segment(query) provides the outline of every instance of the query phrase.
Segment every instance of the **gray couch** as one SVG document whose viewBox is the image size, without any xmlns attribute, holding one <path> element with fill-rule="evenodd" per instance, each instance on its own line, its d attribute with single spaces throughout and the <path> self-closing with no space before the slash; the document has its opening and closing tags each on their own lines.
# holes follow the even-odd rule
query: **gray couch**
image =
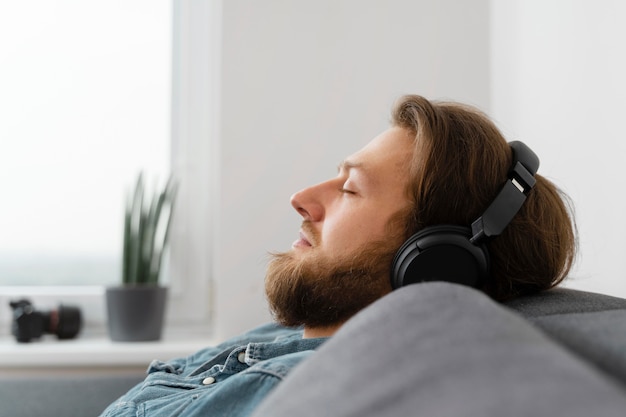
<svg viewBox="0 0 626 417">
<path fill-rule="evenodd" d="M 365 309 L 352 319 L 314 355 L 296 368 L 258 408 L 254 417 L 358 416 L 362 417 L 449 416 L 621 416 L 626 416 L 626 300 L 602 295 L 564 289 L 556 289 L 532 297 L 520 298 L 503 306 L 469 288 L 443 283 L 431 283 L 410 286 L 394 292 Z M 139 380 L 131 377 L 33 379 L 9 380 L 0 378 L 0 416 L 93 416 Z"/>
<path fill-rule="evenodd" d="M 453 416 L 474 417 L 497 416 L 626 416 L 626 300 L 600 295 L 558 288 L 536 296 L 518 299 L 503 306 L 470 288 L 444 283 L 430 283 L 410 286 L 381 299 L 354 317 L 313 356 L 290 374 L 254 413 L 254 417 L 356 416 L 360 417 Z"/>
</svg>

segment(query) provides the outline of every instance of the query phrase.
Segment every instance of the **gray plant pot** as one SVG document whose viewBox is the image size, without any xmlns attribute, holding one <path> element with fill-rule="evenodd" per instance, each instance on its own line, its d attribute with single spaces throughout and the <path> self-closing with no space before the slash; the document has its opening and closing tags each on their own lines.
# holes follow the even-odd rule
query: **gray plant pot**
<svg viewBox="0 0 626 417">
<path fill-rule="evenodd" d="M 162 332 L 166 302 L 167 288 L 156 286 L 121 286 L 106 288 L 106 300 L 108 320 L 109 335 L 112 341 L 127 342 L 152 341 L 160 340 Z"/>
</svg>

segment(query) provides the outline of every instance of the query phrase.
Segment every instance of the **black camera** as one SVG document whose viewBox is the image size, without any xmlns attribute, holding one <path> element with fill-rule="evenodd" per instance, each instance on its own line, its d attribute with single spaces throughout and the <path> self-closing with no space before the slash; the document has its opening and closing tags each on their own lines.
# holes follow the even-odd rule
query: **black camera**
<svg viewBox="0 0 626 417">
<path fill-rule="evenodd" d="M 31 302 L 25 299 L 17 301 L 11 301 L 10 305 L 13 310 L 12 333 L 20 343 L 30 342 L 31 340 L 40 338 L 45 333 L 54 334 L 60 339 L 70 339 L 75 337 L 79 333 L 82 323 L 81 312 L 77 307 L 65 306 L 61 305 L 57 308 L 46 312 L 42 311 L 36 311 Z"/>
</svg>

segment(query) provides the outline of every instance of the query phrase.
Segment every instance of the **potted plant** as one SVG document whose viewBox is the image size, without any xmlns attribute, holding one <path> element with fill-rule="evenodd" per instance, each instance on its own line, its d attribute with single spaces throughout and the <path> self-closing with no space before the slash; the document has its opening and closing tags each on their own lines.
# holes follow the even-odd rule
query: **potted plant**
<svg viewBox="0 0 626 417">
<path fill-rule="evenodd" d="M 128 194 L 125 212 L 122 266 L 122 285 L 106 288 L 106 294 L 109 334 L 113 341 L 145 341 L 160 340 L 166 303 L 167 288 L 159 285 L 159 281 L 164 251 L 167 245 L 176 189 L 171 176 L 163 189 L 151 196 L 147 205 L 143 174 L 139 174 L 133 193 Z"/>
</svg>

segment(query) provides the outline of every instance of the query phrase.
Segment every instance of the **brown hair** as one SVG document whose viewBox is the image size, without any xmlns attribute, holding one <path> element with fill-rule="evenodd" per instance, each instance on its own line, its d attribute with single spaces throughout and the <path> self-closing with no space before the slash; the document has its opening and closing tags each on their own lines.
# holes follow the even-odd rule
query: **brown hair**
<svg viewBox="0 0 626 417">
<path fill-rule="evenodd" d="M 468 226 L 482 214 L 506 181 L 512 164 L 512 151 L 500 132 L 487 116 L 472 107 L 456 103 L 432 102 L 420 96 L 412 95 L 403 97 L 397 102 L 392 114 L 392 125 L 406 129 L 415 135 L 413 160 L 411 164 L 409 194 L 414 206 L 405 218 L 406 238 L 429 225 L 448 224 Z M 536 175 L 537 182 L 520 210 L 501 235 L 488 242 L 491 264 L 491 276 L 481 289 L 496 300 L 504 300 L 554 287 L 565 278 L 575 259 L 577 244 L 575 225 L 568 198 L 555 185 L 540 175 Z"/>
</svg>

